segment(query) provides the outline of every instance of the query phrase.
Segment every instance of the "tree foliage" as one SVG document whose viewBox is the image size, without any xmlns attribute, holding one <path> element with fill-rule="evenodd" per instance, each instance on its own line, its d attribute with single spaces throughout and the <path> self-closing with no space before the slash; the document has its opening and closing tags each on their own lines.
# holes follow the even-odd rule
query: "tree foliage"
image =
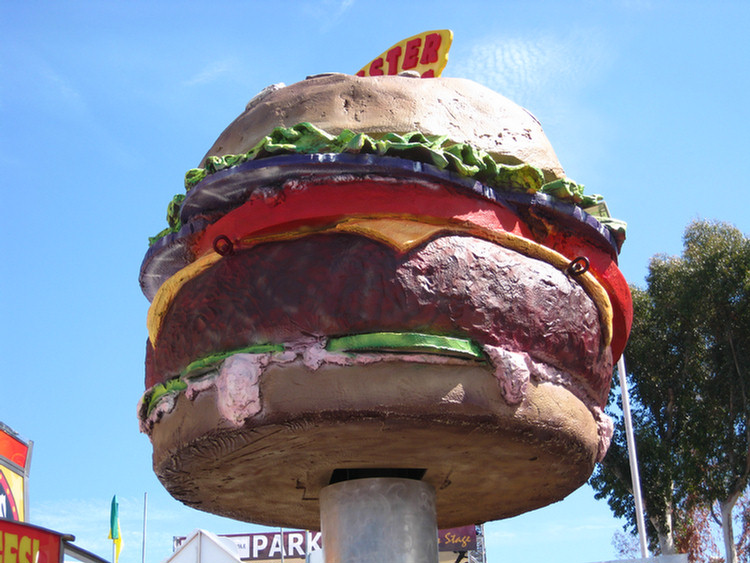
<svg viewBox="0 0 750 563">
<path fill-rule="evenodd" d="M 700 221 L 690 224 L 685 233 L 682 257 L 656 256 L 651 260 L 646 289 L 632 288 L 635 314 L 633 328 L 626 353 L 628 374 L 645 509 L 647 513 L 652 548 L 664 553 L 672 553 L 676 545 L 700 538 L 696 527 L 689 524 L 701 510 L 713 510 L 723 529 L 726 561 L 737 562 L 732 513 L 747 486 L 750 473 L 749 429 L 750 353 L 750 242 L 738 229 L 723 223 Z M 615 514 L 626 518 L 632 528 L 635 524 L 631 485 L 618 389 L 613 389 L 609 410 L 617 422 L 611 450 L 591 480 L 599 498 L 606 498 Z"/>
</svg>

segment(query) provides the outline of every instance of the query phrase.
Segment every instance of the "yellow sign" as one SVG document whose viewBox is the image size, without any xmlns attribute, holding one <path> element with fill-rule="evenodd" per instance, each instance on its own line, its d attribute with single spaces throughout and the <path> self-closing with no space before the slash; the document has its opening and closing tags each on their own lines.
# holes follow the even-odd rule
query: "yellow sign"
<svg viewBox="0 0 750 563">
<path fill-rule="evenodd" d="M 452 42 L 453 35 L 451 30 L 435 30 L 421 33 L 398 43 L 383 53 L 361 69 L 355 74 L 362 77 L 371 76 L 396 75 L 404 71 L 416 71 L 422 78 L 439 77 L 447 63 L 449 50 Z"/>
<path fill-rule="evenodd" d="M 27 515 L 26 500 L 26 482 L 28 477 L 32 443 L 23 440 L 9 428 L 0 421 L 0 519 L 19 521 L 24 521 Z"/>
<path fill-rule="evenodd" d="M 24 488 L 24 481 L 23 476 L 7 468 L 0 465 L 0 518 L 5 518 L 10 520 L 25 521 Z"/>
</svg>

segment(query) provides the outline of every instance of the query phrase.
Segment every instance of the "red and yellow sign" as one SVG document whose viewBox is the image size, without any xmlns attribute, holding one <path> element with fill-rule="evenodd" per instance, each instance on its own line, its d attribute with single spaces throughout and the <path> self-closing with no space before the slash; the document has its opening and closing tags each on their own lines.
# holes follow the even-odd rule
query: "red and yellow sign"
<svg viewBox="0 0 750 563">
<path fill-rule="evenodd" d="M 60 563 L 62 559 L 62 536 L 46 529 L 7 520 L 0 520 L 0 563 Z"/>
<path fill-rule="evenodd" d="M 451 30 L 436 30 L 424 32 L 404 40 L 396 44 L 359 70 L 356 74 L 363 77 L 368 76 L 396 75 L 403 71 L 417 71 L 422 78 L 439 77 L 447 63 L 449 50 L 452 42 L 453 35 Z"/>
<path fill-rule="evenodd" d="M 29 446 L 18 438 L 10 433 L 10 432 L 0 428 L 0 455 L 23 469 L 26 468 Z"/>
<path fill-rule="evenodd" d="M 26 519 L 25 493 L 26 479 L 28 475 L 31 448 L 29 443 L 24 442 L 11 430 L 0 423 L 0 518 L 21 521 Z"/>
<path fill-rule="evenodd" d="M 0 518 L 4 518 L 19 521 L 23 520 L 25 514 L 24 497 L 23 492 L 24 488 L 23 477 L 16 473 L 0 465 Z"/>
</svg>

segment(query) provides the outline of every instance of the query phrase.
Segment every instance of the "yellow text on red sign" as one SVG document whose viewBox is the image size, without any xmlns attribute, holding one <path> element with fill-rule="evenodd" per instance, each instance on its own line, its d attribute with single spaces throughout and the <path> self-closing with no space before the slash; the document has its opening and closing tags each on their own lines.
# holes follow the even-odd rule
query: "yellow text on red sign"
<svg viewBox="0 0 750 563">
<path fill-rule="evenodd" d="M 21 523 L 9 521 L 0 521 L 0 563 L 59 563 L 61 559 L 61 536 L 51 531 Z"/>
<path fill-rule="evenodd" d="M 20 536 L 16 534 L 6 533 L 0 535 L 0 562 L 5 563 L 37 563 L 40 544 L 39 539 L 34 539 L 28 536 Z"/>
<path fill-rule="evenodd" d="M 403 40 L 390 48 L 361 69 L 356 74 L 361 77 L 370 76 L 395 75 L 407 70 L 416 71 L 423 78 L 440 76 L 447 63 L 449 50 L 452 42 L 453 32 L 449 30 L 436 30 L 425 32 Z"/>
</svg>

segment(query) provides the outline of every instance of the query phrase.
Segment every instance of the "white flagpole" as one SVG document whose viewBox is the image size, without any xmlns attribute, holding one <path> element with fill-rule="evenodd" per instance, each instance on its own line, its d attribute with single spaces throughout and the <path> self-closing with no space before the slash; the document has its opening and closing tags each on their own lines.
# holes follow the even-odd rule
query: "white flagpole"
<svg viewBox="0 0 750 563">
<path fill-rule="evenodd" d="M 642 558 L 646 559 L 648 556 L 646 532 L 637 458 L 635 439 L 632 425 L 632 421 L 626 377 L 626 372 L 624 360 L 624 355 L 621 355 L 617 365 L 621 390 L 621 394 L 623 406 L 623 414 L 625 423 L 632 484 L 633 482 L 633 492 L 635 504 L 637 529 L 639 534 L 639 540 Z"/>
<path fill-rule="evenodd" d="M 144 500 L 143 521 L 142 544 L 142 563 L 145 563 L 146 542 L 146 538 L 147 524 L 146 526 L 147 518 L 147 492 L 144 492 Z"/>
</svg>

